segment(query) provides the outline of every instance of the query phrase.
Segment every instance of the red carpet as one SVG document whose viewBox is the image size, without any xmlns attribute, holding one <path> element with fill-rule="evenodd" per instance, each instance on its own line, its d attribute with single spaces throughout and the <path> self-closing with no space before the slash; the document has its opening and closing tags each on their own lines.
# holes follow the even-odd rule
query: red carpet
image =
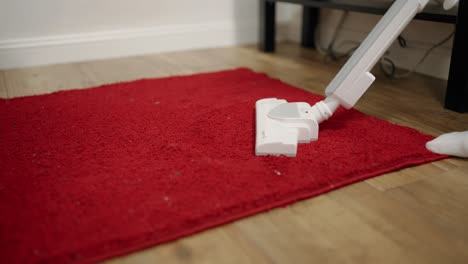
<svg viewBox="0 0 468 264">
<path fill-rule="evenodd" d="M 69 91 L 0 101 L 0 258 L 2 263 L 88 263 L 151 246 L 298 200 L 310 197 L 383 173 L 444 158 L 426 151 L 424 144 L 433 137 L 356 112 L 340 110 L 335 116 L 321 126 L 320 141 L 299 146 L 298 158 L 254 157 L 254 104 L 257 99 L 268 97 L 284 98 L 290 101 L 317 101 L 322 98 L 247 69 L 236 69 L 231 71 L 112 84 L 90 89 Z"/>
</svg>

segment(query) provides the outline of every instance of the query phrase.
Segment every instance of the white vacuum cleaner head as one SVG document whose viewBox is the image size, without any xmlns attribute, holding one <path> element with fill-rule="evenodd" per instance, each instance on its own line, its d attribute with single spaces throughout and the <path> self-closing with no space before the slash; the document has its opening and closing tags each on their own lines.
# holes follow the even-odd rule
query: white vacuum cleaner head
<svg viewBox="0 0 468 264">
<path fill-rule="evenodd" d="M 319 123 L 324 120 L 328 119 L 332 115 L 332 111 L 326 103 L 322 101 L 312 107 L 307 103 L 302 102 L 298 103 L 289 103 L 285 100 L 272 98 L 258 100 L 256 103 L 256 146 L 255 151 L 257 156 L 268 155 L 284 155 L 292 157 L 296 156 L 298 143 L 308 143 L 318 139 Z"/>
</svg>

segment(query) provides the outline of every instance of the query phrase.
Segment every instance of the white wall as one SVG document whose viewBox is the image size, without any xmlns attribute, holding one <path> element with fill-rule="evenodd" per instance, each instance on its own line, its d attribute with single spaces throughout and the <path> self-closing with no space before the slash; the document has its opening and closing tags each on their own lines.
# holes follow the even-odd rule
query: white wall
<svg viewBox="0 0 468 264">
<path fill-rule="evenodd" d="M 252 43 L 258 42 L 258 0 L 90 0 L 43 0 L 39 1 L 23 0 L 0 0 L 0 69 L 55 63 L 70 62 L 151 53 Z M 408 39 L 409 48 L 403 50 L 395 46 L 390 49 L 391 56 L 400 67 L 411 68 L 430 46 L 448 34 L 453 29 L 453 25 L 418 21 L 414 21 L 403 35 Z M 299 42 L 300 38 L 301 9 L 297 4 L 277 4 L 277 38 Z M 350 46 L 340 45 L 347 40 L 361 41 L 380 17 L 379 16 L 351 13 L 339 35 L 337 46 L 338 51 L 345 51 Z M 447 78 L 450 59 L 451 43 L 436 50 L 417 71 L 441 78 Z M 340 16 L 340 12 L 323 9 L 321 18 L 319 39 L 322 45 L 326 46 Z"/>
<path fill-rule="evenodd" d="M 37 37 L 116 30 L 130 29 L 178 24 L 207 23 L 224 21 L 245 20 L 254 19 L 257 14 L 257 6 L 254 1 L 244 0 L 201 0 L 197 1 L 189 0 L 82 0 L 75 1 L 67 0 L 43 0 L 39 1 L 23 0 L 2 0 L 0 12 L 2 39 L 12 39 Z"/>
<path fill-rule="evenodd" d="M 24 0 L 0 0 L 0 68 L 8 68 L 62 62 L 78 61 L 175 50 L 232 45 L 247 43 L 256 43 L 258 38 L 258 1 L 254 0 L 98 0 L 42 0 L 38 1 Z"/>
</svg>

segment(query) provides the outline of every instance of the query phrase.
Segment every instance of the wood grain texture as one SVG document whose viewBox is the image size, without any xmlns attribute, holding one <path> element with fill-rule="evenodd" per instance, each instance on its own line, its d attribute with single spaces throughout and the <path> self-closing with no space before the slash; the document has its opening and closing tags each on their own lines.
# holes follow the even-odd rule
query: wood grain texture
<svg viewBox="0 0 468 264">
<path fill-rule="evenodd" d="M 7 90 L 6 85 L 6 81 L 4 75 L 4 73 L 0 71 L 0 98 L 8 98 Z"/>
<path fill-rule="evenodd" d="M 452 158 L 383 175 L 283 208 L 276 209 L 169 243 L 112 259 L 105 262 L 111 264 L 146 263 L 382 263 L 468 263 L 468 160 Z M 261 53 L 253 46 L 199 50 L 72 64 L 11 70 L 0 72 L 0 97 L 12 97 L 53 92 L 59 90 L 88 87 L 113 82 L 118 82 L 144 78 L 180 75 L 242 67 L 247 67 L 314 93 L 322 94 L 327 85 L 342 66 L 342 62 L 331 62 L 312 51 L 299 48 L 297 44 L 279 44 L 275 54 Z M 416 74 L 404 80 L 389 80 L 376 70 L 377 81 L 355 107 L 362 112 L 398 124 L 411 127 L 428 134 L 437 135 L 445 132 L 468 129 L 468 114 L 460 114 L 443 109 L 442 104 L 446 82 Z"/>
</svg>

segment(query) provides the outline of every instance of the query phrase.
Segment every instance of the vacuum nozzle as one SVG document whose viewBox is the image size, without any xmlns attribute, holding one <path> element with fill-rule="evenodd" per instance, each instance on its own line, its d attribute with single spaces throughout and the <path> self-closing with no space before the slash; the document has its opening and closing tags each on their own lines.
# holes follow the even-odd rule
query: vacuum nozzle
<svg viewBox="0 0 468 264">
<path fill-rule="evenodd" d="M 313 106 L 303 102 L 289 103 L 286 100 L 274 98 L 260 99 L 256 103 L 256 145 L 255 152 L 257 156 L 268 155 L 284 155 L 292 157 L 296 156 L 298 143 L 309 143 L 318 139 L 319 123 L 329 118 L 339 105 L 335 100 L 321 101 Z"/>
</svg>

